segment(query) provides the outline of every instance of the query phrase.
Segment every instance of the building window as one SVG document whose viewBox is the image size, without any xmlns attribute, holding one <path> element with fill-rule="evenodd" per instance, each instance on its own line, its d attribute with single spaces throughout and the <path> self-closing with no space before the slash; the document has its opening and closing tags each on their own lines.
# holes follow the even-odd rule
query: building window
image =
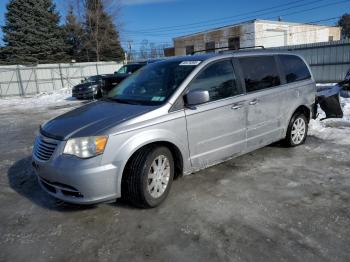
<svg viewBox="0 0 350 262">
<path fill-rule="evenodd" d="M 236 50 L 240 49 L 240 38 L 238 37 L 231 37 L 233 38 L 229 38 L 228 41 L 228 46 L 229 50 Z"/>
<path fill-rule="evenodd" d="M 329 36 L 329 41 L 334 41 L 334 36 Z"/>
<path fill-rule="evenodd" d="M 194 52 L 194 46 L 192 45 L 190 46 L 186 46 L 186 55 L 192 55 Z"/>
<path fill-rule="evenodd" d="M 210 41 L 212 42 L 207 42 L 205 46 L 206 52 L 214 52 L 215 50 L 215 41 Z"/>
</svg>

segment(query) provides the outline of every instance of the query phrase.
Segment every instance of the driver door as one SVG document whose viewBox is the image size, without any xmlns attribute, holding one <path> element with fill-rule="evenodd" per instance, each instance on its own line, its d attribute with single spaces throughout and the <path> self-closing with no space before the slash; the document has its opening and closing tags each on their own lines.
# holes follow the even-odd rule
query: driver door
<svg viewBox="0 0 350 262">
<path fill-rule="evenodd" d="M 192 166 L 196 169 L 201 169 L 216 163 L 240 153 L 245 149 L 246 141 L 246 107 L 245 98 L 240 84 L 237 80 L 231 59 L 215 61 L 202 70 L 198 75 L 190 84 L 188 88 L 188 92 L 196 90 L 206 90 L 209 92 L 210 102 L 185 109 L 190 155 Z"/>
</svg>

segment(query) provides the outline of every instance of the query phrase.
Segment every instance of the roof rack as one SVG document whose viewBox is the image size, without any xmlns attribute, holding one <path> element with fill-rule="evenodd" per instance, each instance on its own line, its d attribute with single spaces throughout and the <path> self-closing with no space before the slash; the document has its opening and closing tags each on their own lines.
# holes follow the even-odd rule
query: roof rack
<svg viewBox="0 0 350 262">
<path fill-rule="evenodd" d="M 209 52 L 218 50 L 229 51 L 233 52 L 236 51 L 248 49 L 253 49 L 258 48 L 265 49 L 265 47 L 263 46 L 255 46 L 243 47 L 238 49 L 232 50 L 230 50 L 229 49 L 228 45 L 227 47 L 222 47 L 209 49 L 199 50 L 192 52 L 191 55 L 193 55 L 197 53 L 204 52 Z M 224 49 L 228 49 L 228 50 L 224 50 Z"/>
</svg>

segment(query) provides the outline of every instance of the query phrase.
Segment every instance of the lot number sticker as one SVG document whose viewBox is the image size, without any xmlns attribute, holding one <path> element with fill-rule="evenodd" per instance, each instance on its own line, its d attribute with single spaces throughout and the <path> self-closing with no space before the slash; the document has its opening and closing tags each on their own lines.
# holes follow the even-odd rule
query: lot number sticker
<svg viewBox="0 0 350 262">
<path fill-rule="evenodd" d="M 184 61 L 180 63 L 180 66 L 195 66 L 200 64 L 202 62 L 200 61 Z"/>
</svg>

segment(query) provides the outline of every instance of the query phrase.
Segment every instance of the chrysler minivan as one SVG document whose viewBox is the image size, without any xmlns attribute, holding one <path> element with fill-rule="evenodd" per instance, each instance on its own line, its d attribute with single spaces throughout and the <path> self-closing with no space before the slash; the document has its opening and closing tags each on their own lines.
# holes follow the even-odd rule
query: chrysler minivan
<svg viewBox="0 0 350 262">
<path fill-rule="evenodd" d="M 281 140 L 287 145 L 292 147 L 303 144 L 307 136 L 309 122 L 315 101 L 316 86 L 310 69 L 303 58 L 294 54 L 276 51 L 254 50 L 252 51 L 239 51 L 228 54 L 211 54 L 177 57 L 147 65 L 126 79 L 110 92 L 106 99 L 90 103 L 47 122 L 40 127 L 33 150 L 33 165 L 42 188 L 49 194 L 63 201 L 80 204 L 91 204 L 116 199 L 121 197 L 140 207 L 156 207 L 167 197 L 174 177 L 194 172 Z"/>
</svg>

